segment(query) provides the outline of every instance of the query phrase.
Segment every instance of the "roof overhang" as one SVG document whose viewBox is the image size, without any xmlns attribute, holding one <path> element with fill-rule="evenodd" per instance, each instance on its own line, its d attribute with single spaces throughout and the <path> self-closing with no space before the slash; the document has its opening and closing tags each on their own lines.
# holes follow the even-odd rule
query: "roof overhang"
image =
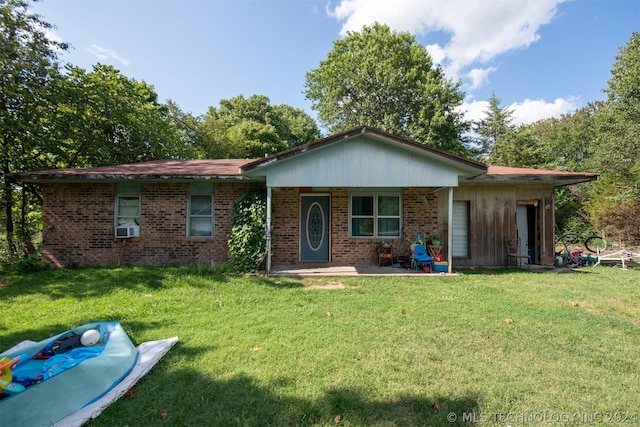
<svg viewBox="0 0 640 427">
<path fill-rule="evenodd" d="M 516 184 L 551 184 L 555 187 L 559 187 L 597 180 L 599 175 L 594 173 L 578 172 L 571 172 L 552 170 L 545 170 L 526 168 L 507 167 L 499 166 L 489 166 L 487 174 L 477 176 L 467 180 L 464 182 L 471 184 L 477 183 Z"/>
<path fill-rule="evenodd" d="M 112 166 L 107 166 L 88 168 L 72 168 L 37 171 L 8 174 L 7 178 L 13 181 L 35 183 L 65 183 L 134 181 L 141 182 L 158 182 L 209 181 L 227 181 L 250 180 L 250 178 L 241 174 L 240 169 L 244 164 L 251 163 L 253 159 L 184 160 L 172 159 L 170 160 L 159 160 Z"/>
</svg>

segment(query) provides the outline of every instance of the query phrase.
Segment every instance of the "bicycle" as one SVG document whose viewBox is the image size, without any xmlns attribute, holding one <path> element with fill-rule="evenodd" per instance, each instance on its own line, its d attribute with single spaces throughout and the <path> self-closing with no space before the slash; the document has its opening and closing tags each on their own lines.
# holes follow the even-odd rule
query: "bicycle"
<svg viewBox="0 0 640 427">
<path fill-rule="evenodd" d="M 597 258 L 594 258 L 589 255 L 584 256 L 584 251 L 580 248 L 571 249 L 569 245 L 581 241 L 576 235 L 566 234 L 559 236 L 556 240 L 556 249 L 555 254 L 559 261 L 565 265 L 584 266 L 593 265 L 597 262 Z M 608 246 L 607 240 L 596 234 L 590 234 L 583 242 L 582 246 L 592 253 L 598 255 L 606 250 Z"/>
</svg>

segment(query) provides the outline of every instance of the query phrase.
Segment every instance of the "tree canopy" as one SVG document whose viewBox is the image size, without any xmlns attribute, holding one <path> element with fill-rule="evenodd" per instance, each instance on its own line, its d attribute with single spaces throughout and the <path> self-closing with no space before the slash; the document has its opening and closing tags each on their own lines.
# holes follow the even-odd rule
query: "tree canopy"
<svg viewBox="0 0 640 427">
<path fill-rule="evenodd" d="M 490 159 L 491 164 L 549 169 L 595 172 L 601 174 L 597 183 L 571 186 L 558 191 L 556 199 L 556 220 L 561 229 L 586 230 L 591 228 L 622 243 L 635 244 L 640 241 L 640 33 L 634 32 L 625 46 L 621 48 L 612 69 L 612 75 L 605 90 L 608 96 L 605 101 L 591 103 L 571 114 L 543 120 L 511 129 L 495 141 Z M 487 121 L 492 113 L 491 108 L 487 113 Z"/>
<path fill-rule="evenodd" d="M 179 158 L 192 157 L 192 147 L 181 137 L 176 123 L 169 118 L 169 107 L 158 102 L 158 97 L 153 87 L 144 82 L 139 82 L 122 74 L 112 66 L 97 64 L 90 73 L 78 67 L 68 66 L 66 74 L 60 76 L 57 108 L 52 119 L 56 121 L 55 132 L 50 132 L 51 136 L 57 141 L 56 152 L 60 159 L 59 166 L 63 167 L 108 165 L 164 158 Z"/>
<path fill-rule="evenodd" d="M 38 167 L 47 150 L 41 146 L 41 142 L 46 135 L 46 125 L 52 106 L 51 88 L 59 73 L 58 66 L 57 51 L 67 49 L 67 45 L 49 40 L 43 31 L 52 27 L 37 16 L 29 13 L 26 2 L 19 0 L 0 0 L 0 159 L 2 170 L 2 189 L 8 248 L 14 252 L 14 194 L 12 186 L 7 184 L 5 180 L 6 174 L 19 170 Z M 24 224 L 27 216 L 24 211 L 21 216 Z"/>
<path fill-rule="evenodd" d="M 202 119 L 197 131 L 197 144 L 200 157 L 211 158 L 257 158 L 262 157 L 266 154 L 273 154 L 292 147 L 315 140 L 320 137 L 320 133 L 314 120 L 302 110 L 286 105 L 271 105 L 269 98 L 263 95 L 253 95 L 248 98 L 240 95 L 231 99 L 221 100 L 218 108 L 211 106 Z"/>
<path fill-rule="evenodd" d="M 414 35 L 404 32 L 392 32 L 388 26 L 377 23 L 372 26 L 365 26 L 361 32 L 349 32 L 345 38 L 336 41 L 326 59 L 315 69 L 306 74 L 306 98 L 312 101 L 312 108 L 317 111 L 320 120 L 331 134 L 359 126 L 369 126 L 458 154 L 468 154 L 467 147 L 462 143 L 461 134 L 468 126 L 457 109 L 462 103 L 464 95 L 459 89 L 461 85 L 446 78 L 441 67 L 435 64 L 424 46 L 417 42 Z"/>
<path fill-rule="evenodd" d="M 597 184 L 587 205 L 592 221 L 596 227 L 622 241 L 640 241 L 640 33 L 634 32 L 626 45 L 621 48 L 612 70 L 612 76 L 605 91 L 608 97 L 596 119 L 595 148 L 593 163 L 602 173 L 601 180 Z"/>
<path fill-rule="evenodd" d="M 484 118 L 472 124 L 473 130 L 478 135 L 477 139 L 479 155 L 480 159 L 489 159 L 494 153 L 494 146 L 500 143 L 501 138 L 510 133 L 516 127 L 512 124 L 513 118 L 513 111 L 507 107 L 501 107 L 501 99 L 497 98 L 493 91 L 489 101 L 489 105 Z"/>
</svg>

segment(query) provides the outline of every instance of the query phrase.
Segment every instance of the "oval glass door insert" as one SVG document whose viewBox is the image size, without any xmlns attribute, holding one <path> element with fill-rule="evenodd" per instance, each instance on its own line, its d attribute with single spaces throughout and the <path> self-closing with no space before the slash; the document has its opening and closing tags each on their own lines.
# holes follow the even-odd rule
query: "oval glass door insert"
<svg viewBox="0 0 640 427">
<path fill-rule="evenodd" d="M 322 246 L 324 238 L 325 222 L 325 216 L 322 207 L 318 202 L 312 203 L 307 212 L 306 225 L 306 232 L 308 247 L 314 251 L 319 250 Z"/>
</svg>

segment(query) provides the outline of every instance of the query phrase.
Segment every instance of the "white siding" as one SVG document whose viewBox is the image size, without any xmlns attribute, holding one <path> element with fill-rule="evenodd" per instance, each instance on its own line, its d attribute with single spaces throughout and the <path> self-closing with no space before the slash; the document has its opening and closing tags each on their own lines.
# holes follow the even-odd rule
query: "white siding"
<svg viewBox="0 0 640 427">
<path fill-rule="evenodd" d="M 406 187 L 410 186 L 431 187 L 445 187 L 458 186 L 458 175 L 463 175 L 468 171 L 463 171 L 452 162 L 446 162 L 441 159 L 430 156 L 421 151 L 408 150 L 380 140 L 362 137 L 297 154 L 295 158 L 285 159 L 273 164 L 261 167 L 259 174 L 267 177 L 267 185 L 273 187 L 332 187 L 336 186 L 349 187 Z"/>
</svg>

